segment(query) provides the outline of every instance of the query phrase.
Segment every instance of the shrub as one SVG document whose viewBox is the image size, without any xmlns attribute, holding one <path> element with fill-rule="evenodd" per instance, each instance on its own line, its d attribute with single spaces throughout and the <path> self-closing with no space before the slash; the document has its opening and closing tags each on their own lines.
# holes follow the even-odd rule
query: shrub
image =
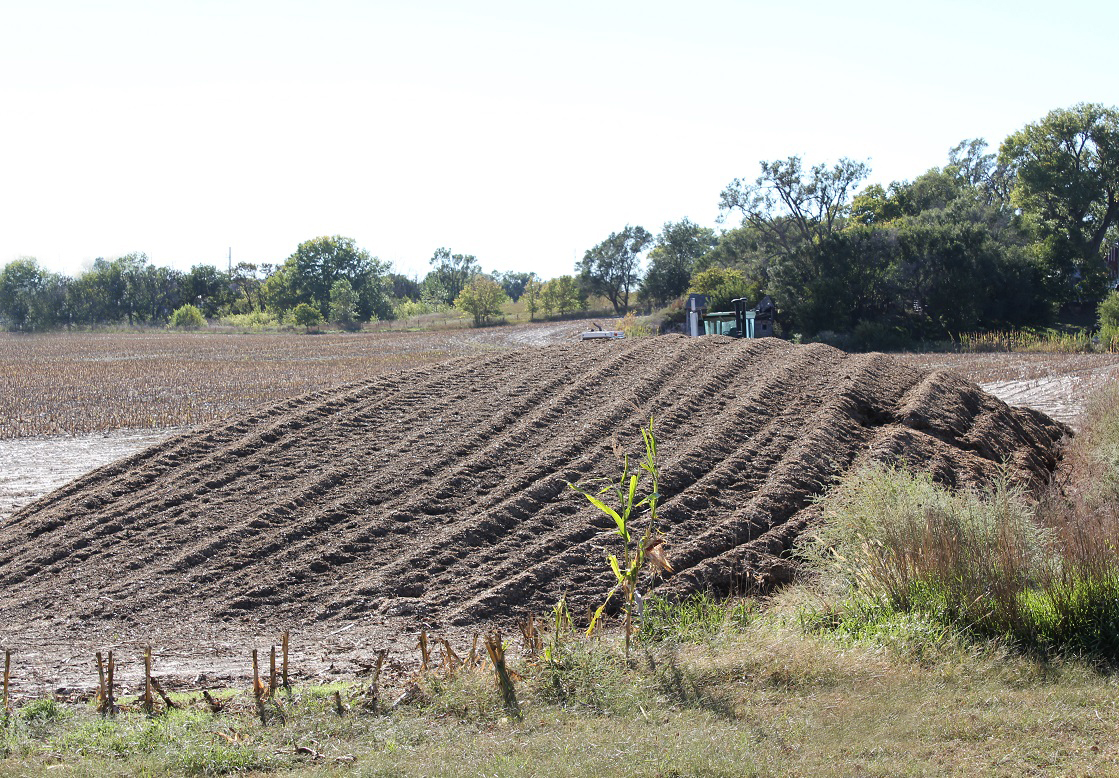
<svg viewBox="0 0 1119 778">
<path fill-rule="evenodd" d="M 257 310 L 242 314 L 232 314 L 222 319 L 222 323 L 234 327 L 246 329 L 259 330 L 269 327 L 277 326 L 278 322 L 274 315 L 266 311 Z"/>
<path fill-rule="evenodd" d="M 818 627 L 833 626 L 860 633 L 879 621 L 907 614 L 919 614 L 952 630 L 983 637 L 1006 637 L 1021 645 L 1119 659 L 1119 567 L 1114 540 L 1117 523 L 1114 508 L 1098 530 L 1099 518 L 1078 513 L 1086 501 L 1077 499 L 1036 504 L 1020 489 L 1000 478 L 985 495 L 970 491 L 953 492 L 934 483 L 929 475 L 916 475 L 894 468 L 878 466 L 857 472 L 832 492 L 824 502 L 824 521 L 816 536 L 798 550 L 808 567 L 820 575 L 821 590 L 830 590 L 833 601 L 807 620 Z M 1113 417 L 1119 431 L 1119 410 Z"/>
<path fill-rule="evenodd" d="M 292 320 L 296 325 L 308 328 L 316 326 L 322 322 L 322 316 L 319 310 L 315 307 L 306 303 L 300 303 L 292 310 Z"/>
<path fill-rule="evenodd" d="M 203 328 L 206 324 L 206 320 L 199 308 L 191 304 L 186 304 L 176 309 L 172 314 L 170 321 L 170 326 L 174 328 L 191 330 Z"/>
<path fill-rule="evenodd" d="M 1119 291 L 1111 291 L 1098 307 L 1097 312 L 1100 331 L 1099 336 L 1101 345 L 1109 351 L 1119 350 Z"/>
</svg>

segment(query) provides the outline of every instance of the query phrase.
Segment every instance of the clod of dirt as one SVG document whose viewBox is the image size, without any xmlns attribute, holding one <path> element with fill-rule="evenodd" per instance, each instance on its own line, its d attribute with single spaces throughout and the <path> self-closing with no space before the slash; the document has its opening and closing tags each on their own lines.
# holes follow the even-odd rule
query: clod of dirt
<svg viewBox="0 0 1119 778">
<path fill-rule="evenodd" d="M 22 509 L 0 528 L 0 625 L 53 632 L 111 627 L 133 633 L 168 620 L 196 626 L 282 624 L 328 636 L 350 621 L 460 627 L 547 609 L 565 592 L 577 615 L 597 604 L 613 582 L 604 557 L 614 547 L 610 523 L 564 482 L 617 475 L 612 436 L 633 452 L 640 448 L 639 427 L 653 415 L 662 458 L 662 520 L 674 572 L 657 589 L 667 594 L 773 584 L 790 577 L 791 565 L 781 557 L 813 518 L 813 500 L 856 464 L 896 458 L 913 463 L 953 486 L 982 485 L 1005 463 L 1016 478 L 1037 482 L 1052 472 L 1066 428 L 1038 412 L 1010 407 L 950 373 L 909 368 L 884 355 L 849 355 L 821 345 L 799 347 L 777 340 L 665 337 L 616 342 L 589 342 L 475 356 L 305 395 L 226 423 L 204 425 L 88 475 Z"/>
</svg>

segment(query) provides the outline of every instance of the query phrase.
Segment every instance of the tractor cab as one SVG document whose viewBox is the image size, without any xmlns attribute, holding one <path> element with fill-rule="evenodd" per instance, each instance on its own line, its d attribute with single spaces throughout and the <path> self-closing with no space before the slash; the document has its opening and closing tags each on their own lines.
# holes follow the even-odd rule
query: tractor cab
<svg viewBox="0 0 1119 778">
<path fill-rule="evenodd" d="M 775 316 L 775 305 L 770 297 L 766 296 L 755 306 L 746 298 L 732 299 L 733 311 L 702 312 L 703 334 L 710 335 L 722 335 L 739 338 L 757 338 L 773 336 L 773 328 Z"/>
</svg>

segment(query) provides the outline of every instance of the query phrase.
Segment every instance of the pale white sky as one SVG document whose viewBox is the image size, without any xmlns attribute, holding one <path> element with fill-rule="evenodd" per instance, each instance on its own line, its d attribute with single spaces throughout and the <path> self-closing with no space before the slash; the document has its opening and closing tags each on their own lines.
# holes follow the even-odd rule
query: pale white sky
<svg viewBox="0 0 1119 778">
<path fill-rule="evenodd" d="M 281 262 L 304 240 L 324 234 L 344 234 L 406 274 L 424 274 L 435 247 L 476 254 L 485 269 L 535 270 L 547 278 L 572 271 L 575 256 L 628 223 L 658 232 L 665 221 L 685 218 L 714 227 L 719 193 L 733 177 L 755 178 L 759 160 L 802 155 L 807 163 L 869 158 L 875 182 L 907 179 L 944 162 L 949 148 L 966 137 L 985 137 L 995 148 L 1006 135 L 1052 110 L 1085 101 L 1119 104 L 1119 2 L 983 2 L 654 2 L 361 2 L 342 0 L 37 0 L 0 0 L 0 262 L 31 255 L 51 270 L 74 274 L 96 257 L 144 251 L 159 265 L 224 264 L 231 246 L 234 261 Z"/>
</svg>

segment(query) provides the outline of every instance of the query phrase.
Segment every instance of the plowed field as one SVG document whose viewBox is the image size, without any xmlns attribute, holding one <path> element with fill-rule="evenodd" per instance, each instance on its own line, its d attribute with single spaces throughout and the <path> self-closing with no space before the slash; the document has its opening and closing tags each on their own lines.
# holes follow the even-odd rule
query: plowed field
<svg viewBox="0 0 1119 778">
<path fill-rule="evenodd" d="M 793 346 L 778 340 L 666 337 L 620 342 L 589 342 L 471 356 L 301 396 L 228 422 L 215 422 L 174 437 L 131 457 L 101 468 L 20 510 L 0 528 L 0 636 L 5 643 L 178 635 L 292 631 L 317 638 L 346 630 L 375 642 L 423 628 L 463 632 L 530 611 L 543 614 L 564 592 L 577 614 L 598 603 L 612 582 L 603 557 L 613 546 L 608 522 L 564 483 L 618 472 L 613 443 L 636 452 L 641 423 L 654 415 L 662 459 L 663 528 L 676 572 L 656 587 L 665 594 L 771 585 L 788 578 L 792 569 L 782 555 L 813 518 L 813 499 L 854 464 L 871 459 L 907 459 L 954 486 L 983 483 L 1005 460 L 1021 480 L 1043 479 L 1053 469 L 1064 428 L 1036 411 L 1010 407 L 949 372 L 914 369 L 883 355 L 847 355 L 825 346 Z"/>
</svg>

